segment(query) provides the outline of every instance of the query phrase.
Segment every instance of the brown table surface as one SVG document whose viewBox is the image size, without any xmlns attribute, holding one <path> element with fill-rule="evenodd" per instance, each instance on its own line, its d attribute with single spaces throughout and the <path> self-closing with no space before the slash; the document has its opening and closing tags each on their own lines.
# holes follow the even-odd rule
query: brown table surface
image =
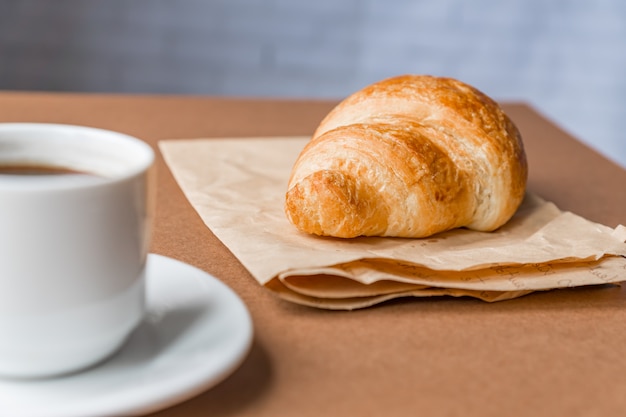
<svg viewBox="0 0 626 417">
<path fill-rule="evenodd" d="M 158 161 L 158 202 L 152 251 L 190 263 L 218 277 L 236 291 L 248 305 L 255 325 L 254 345 L 242 366 L 224 382 L 191 400 L 153 414 L 161 417 L 230 416 L 536 416 L 626 416 L 626 292 L 617 286 L 572 289 L 533 294 L 519 299 L 491 304 L 469 299 L 409 299 L 390 302 L 373 308 L 349 312 L 321 311 L 281 301 L 259 285 L 202 222 L 188 203 L 159 154 Z M 48 122 L 87 125 L 116 130 L 140 137 L 155 147 L 158 139 L 284 135 L 308 135 L 335 103 L 326 101 L 238 99 L 170 96 L 142 96 L 1 92 L 0 97 L 0 122 Z M 613 227 L 626 222 L 626 171 L 584 146 L 525 104 L 511 103 L 503 105 L 522 131 L 530 164 L 529 189 L 565 209 Z"/>
</svg>

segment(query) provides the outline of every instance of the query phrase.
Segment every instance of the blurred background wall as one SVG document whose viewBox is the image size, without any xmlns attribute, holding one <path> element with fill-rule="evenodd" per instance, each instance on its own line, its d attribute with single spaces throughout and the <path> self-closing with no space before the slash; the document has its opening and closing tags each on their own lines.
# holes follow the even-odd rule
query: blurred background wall
<svg viewBox="0 0 626 417">
<path fill-rule="evenodd" d="M 0 0 L 0 89 L 108 92 L 199 94 L 234 96 L 341 98 L 371 82 L 401 73 L 425 73 L 456 77 L 475 86 L 498 100 L 524 100 L 585 142 L 626 168 L 626 0 L 191 0 Z"/>
</svg>

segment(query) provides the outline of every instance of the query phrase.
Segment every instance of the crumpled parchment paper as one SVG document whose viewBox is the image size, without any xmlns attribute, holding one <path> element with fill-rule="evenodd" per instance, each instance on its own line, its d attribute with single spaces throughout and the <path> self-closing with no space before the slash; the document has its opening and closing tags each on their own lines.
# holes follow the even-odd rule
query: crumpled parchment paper
<svg viewBox="0 0 626 417">
<path fill-rule="evenodd" d="M 300 151 L 309 139 L 304 137 L 259 138 L 198 139 L 161 141 L 159 145 L 166 162 L 187 198 L 208 227 L 232 252 L 260 284 L 290 301 L 319 308 L 336 309 L 364 308 L 397 297 L 452 296 L 471 296 L 487 301 L 507 300 L 540 290 L 621 282 L 626 279 L 626 227 L 620 225 L 615 229 L 589 221 L 572 213 L 559 210 L 555 205 L 529 192 L 514 218 L 495 232 L 487 233 L 458 229 L 423 239 L 360 237 L 352 240 L 312 236 L 300 232 L 287 221 L 283 211 L 284 198 L 291 169 Z"/>
</svg>

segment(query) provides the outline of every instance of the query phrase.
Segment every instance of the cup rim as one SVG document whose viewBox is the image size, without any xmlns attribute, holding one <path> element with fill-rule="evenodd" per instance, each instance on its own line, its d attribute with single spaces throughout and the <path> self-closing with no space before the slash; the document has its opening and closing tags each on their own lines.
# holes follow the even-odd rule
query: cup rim
<svg viewBox="0 0 626 417">
<path fill-rule="evenodd" d="M 148 170 L 153 166 L 155 159 L 155 153 L 152 147 L 142 140 L 134 136 L 117 131 L 92 126 L 56 123 L 20 122 L 11 122 L 7 123 L 0 123 L 0 158 L 2 154 L 1 144 L 14 140 L 26 140 L 32 143 L 50 141 L 46 136 L 54 136 L 59 141 L 72 141 L 78 144 L 80 135 L 90 135 L 92 142 L 96 140 L 102 146 L 107 141 L 106 145 L 113 144 L 122 145 L 141 156 L 132 160 L 128 167 L 124 168 L 122 172 L 112 175 L 102 174 L 87 167 L 77 167 L 70 163 L 59 162 L 58 165 L 79 170 L 97 175 L 100 183 L 110 183 L 124 180 L 140 175 Z M 21 187 L 37 187 L 45 183 L 45 187 L 50 187 L 53 183 L 62 188 L 80 186 L 84 183 L 57 178 L 51 181 L 52 177 L 44 178 L 18 178 L 7 176 L 0 176 L 0 184 L 11 187 L 15 184 Z M 49 161 L 29 162 L 35 164 L 39 162 L 45 165 L 57 165 Z M 23 135 L 20 139 L 12 138 L 12 135 Z M 0 160 L 0 165 L 9 160 Z M 94 145 L 89 142 L 89 150 Z M 23 165 L 30 163 L 22 161 Z"/>
</svg>

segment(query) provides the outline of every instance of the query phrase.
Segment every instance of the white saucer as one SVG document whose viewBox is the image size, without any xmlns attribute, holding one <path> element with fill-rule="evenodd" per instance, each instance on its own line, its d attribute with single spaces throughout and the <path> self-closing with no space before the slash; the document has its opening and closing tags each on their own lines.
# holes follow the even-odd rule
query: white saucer
<svg viewBox="0 0 626 417">
<path fill-rule="evenodd" d="M 249 313 L 243 302 L 229 287 L 210 275 L 185 263 L 159 255 L 150 254 L 148 259 L 147 288 L 147 316 L 122 349 L 107 361 L 86 371 L 63 377 L 44 380 L 0 380 L 0 416 L 23 417 L 74 417 L 133 416 L 151 413 L 188 399 L 215 385 L 227 377 L 242 363 L 248 352 L 252 341 L 253 327 Z"/>
</svg>

